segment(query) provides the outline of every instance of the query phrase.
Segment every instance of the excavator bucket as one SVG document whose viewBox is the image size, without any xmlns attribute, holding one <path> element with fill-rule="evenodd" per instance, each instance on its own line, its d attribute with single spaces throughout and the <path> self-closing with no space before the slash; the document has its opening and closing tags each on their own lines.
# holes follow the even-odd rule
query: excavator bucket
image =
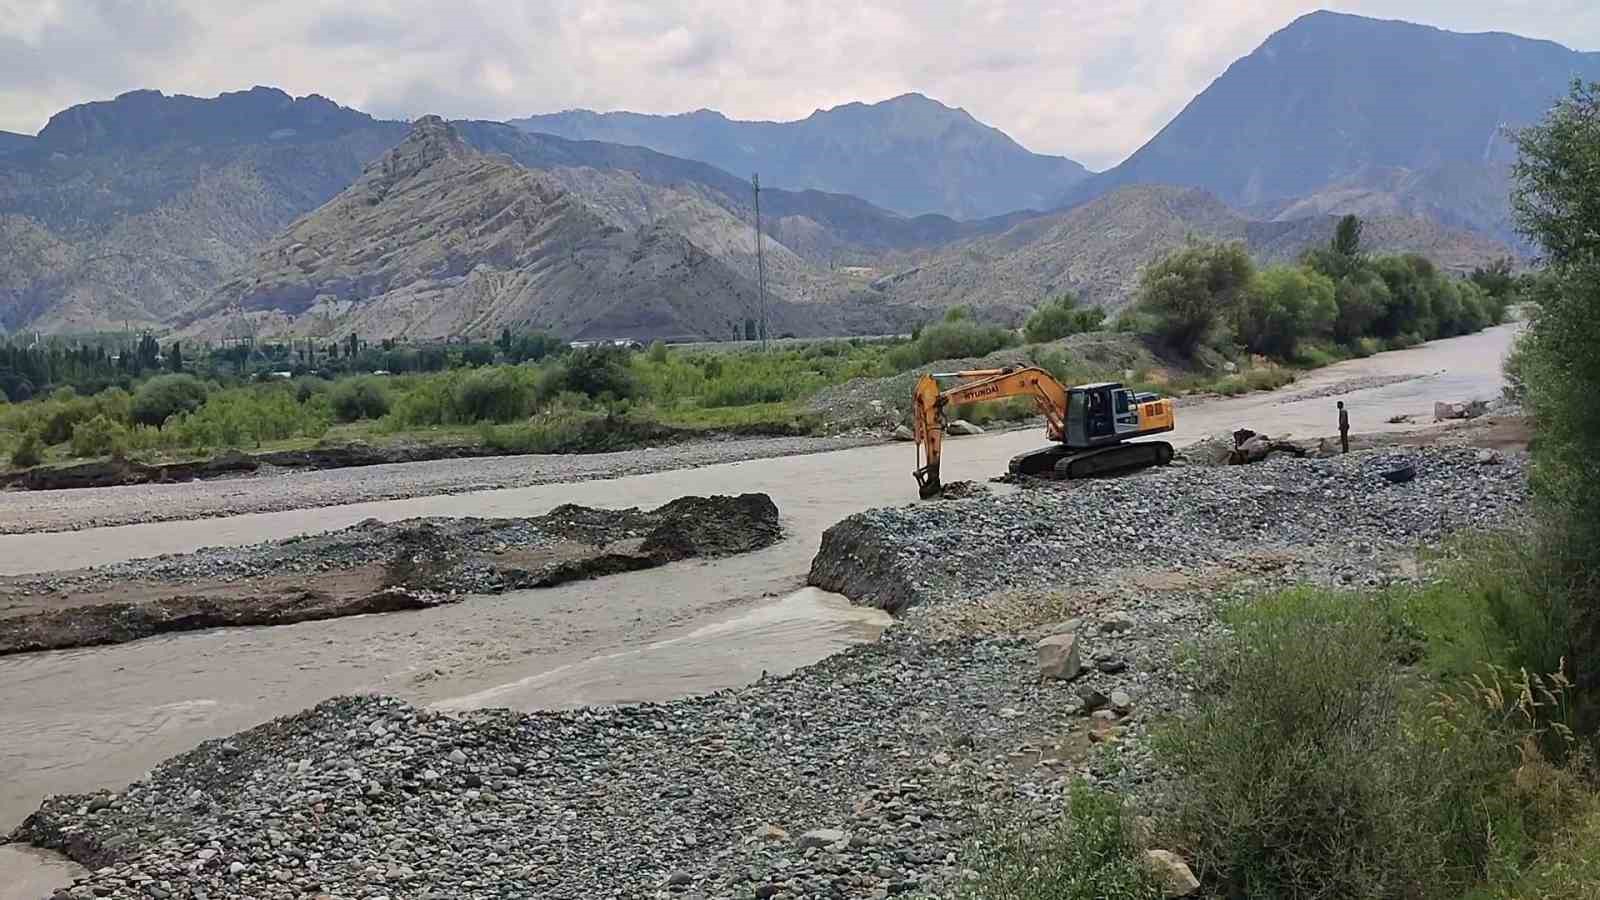
<svg viewBox="0 0 1600 900">
<path fill-rule="evenodd" d="M 913 430 L 917 453 L 918 467 L 913 473 L 918 485 L 920 498 L 926 499 L 939 495 L 942 491 L 939 472 L 942 438 L 942 403 L 937 382 L 933 376 L 925 374 L 919 381 L 914 393 L 912 407 Z"/>
<path fill-rule="evenodd" d="M 942 493 L 942 485 L 939 478 L 938 465 L 934 463 L 922 467 L 914 471 L 913 474 L 918 484 L 920 499 L 929 499 Z"/>
</svg>

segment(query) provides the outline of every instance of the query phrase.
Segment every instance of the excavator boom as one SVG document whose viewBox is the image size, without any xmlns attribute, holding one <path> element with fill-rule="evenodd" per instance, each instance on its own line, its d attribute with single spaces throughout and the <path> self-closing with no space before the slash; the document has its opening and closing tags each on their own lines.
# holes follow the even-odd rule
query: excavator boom
<svg viewBox="0 0 1600 900">
<path fill-rule="evenodd" d="M 1038 366 L 925 374 L 914 389 L 912 412 L 918 465 L 914 473 L 923 499 L 941 493 L 940 467 L 946 408 L 1015 397 L 1030 397 L 1046 421 L 1046 430 L 1053 446 L 1014 457 L 1010 467 L 1013 474 L 1050 477 L 1076 478 L 1115 474 L 1172 461 L 1173 448 L 1165 442 L 1124 444 L 1126 440 L 1172 430 L 1175 424 L 1173 402 L 1150 394 L 1138 394 L 1115 383 L 1100 383 L 1068 388 Z M 942 390 L 939 379 L 959 379 L 955 386 Z"/>
</svg>

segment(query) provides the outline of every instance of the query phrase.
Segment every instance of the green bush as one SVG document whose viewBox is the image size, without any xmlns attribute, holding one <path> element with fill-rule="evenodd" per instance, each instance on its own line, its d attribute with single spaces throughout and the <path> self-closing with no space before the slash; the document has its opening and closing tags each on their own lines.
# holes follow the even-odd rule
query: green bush
<svg viewBox="0 0 1600 900">
<path fill-rule="evenodd" d="M 165 429 L 167 445 L 192 448 L 257 447 L 266 442 L 295 437 L 319 437 L 327 431 L 332 408 L 315 402 L 304 404 L 296 402 L 294 392 L 285 386 L 229 388 L 212 394 L 205 405 L 193 412 L 174 417 Z"/>
<path fill-rule="evenodd" d="M 1098 330 L 1103 326 L 1106 312 L 1098 307 L 1080 307 L 1076 296 L 1066 293 L 1046 302 L 1029 317 L 1024 327 L 1024 336 L 1030 343 L 1045 343 L 1075 334 Z"/>
<path fill-rule="evenodd" d="M 969 850 L 964 863 L 979 876 L 963 884 L 959 896 L 973 900 L 1159 900 L 1163 895 L 1161 883 L 1147 867 L 1118 799 L 1078 783 L 1070 791 L 1063 815 L 1050 827 L 1037 831 L 1015 826 L 996 826 Z"/>
<path fill-rule="evenodd" d="M 1232 316 L 1241 295 L 1254 278 L 1254 266 L 1242 243 L 1201 243 L 1197 242 L 1174 252 L 1146 268 L 1142 273 L 1136 305 L 1152 335 L 1176 352 L 1190 356 L 1213 332 L 1218 325 Z"/>
<path fill-rule="evenodd" d="M 206 401 L 208 393 L 206 386 L 192 375 L 179 373 L 153 377 L 142 384 L 132 396 L 130 416 L 134 423 L 161 428 L 169 417 L 182 413 L 189 413 L 201 407 Z"/>
<path fill-rule="evenodd" d="M 378 419 L 390 411 L 390 403 L 386 389 L 377 376 L 362 376 L 337 381 L 329 392 L 329 402 L 336 418 L 342 422 L 352 422 L 364 419 Z"/>
<path fill-rule="evenodd" d="M 1299 267 L 1275 267 L 1261 271 L 1242 293 L 1236 316 L 1236 329 L 1240 342 L 1251 352 L 1287 361 L 1294 358 L 1302 341 L 1319 339 L 1331 334 L 1338 315 L 1335 284 L 1319 272 Z"/>
<path fill-rule="evenodd" d="M 74 456 L 83 457 L 93 457 L 126 453 L 127 430 L 119 423 L 112 420 L 101 414 L 90 420 L 78 424 L 73 430 L 71 438 L 71 451 Z"/>
<path fill-rule="evenodd" d="M 1176 775 L 1170 835 L 1212 877 L 1219 895 L 1244 898 L 1400 897 L 1457 898 L 1472 886 L 1517 870 L 1560 818 L 1558 806 L 1573 796 L 1572 786 L 1546 765 L 1539 769 L 1560 783 L 1553 792 L 1529 790 L 1524 776 L 1533 771 L 1525 742 L 1535 728 L 1516 698 L 1541 695 L 1540 685 L 1494 680 L 1487 690 L 1461 688 L 1437 699 L 1413 686 L 1396 661 L 1409 653 L 1403 640 L 1405 613 L 1389 600 L 1304 589 L 1261 599 L 1229 612 L 1232 636 L 1201 652 L 1194 667 L 1209 681 L 1191 713 L 1161 732 L 1157 753 Z"/>
<path fill-rule="evenodd" d="M 43 460 L 43 447 L 36 432 L 28 431 L 23 436 L 22 440 L 13 451 L 11 457 L 11 465 L 18 468 L 27 468 L 39 465 Z"/>
<path fill-rule="evenodd" d="M 314 397 L 328 393 L 331 388 L 331 382 L 316 376 L 304 376 L 294 380 L 295 397 L 296 401 L 303 404 L 309 401 Z"/>
<path fill-rule="evenodd" d="M 453 393 L 455 419 L 464 425 L 485 421 L 506 422 L 527 417 L 532 411 L 535 395 L 535 382 L 525 371 L 514 367 L 498 367 L 484 369 L 467 374 L 456 383 Z"/>
<path fill-rule="evenodd" d="M 923 328 L 915 340 L 890 350 L 887 357 L 890 367 L 896 371 L 906 371 L 938 360 L 976 358 L 1019 343 L 1017 335 L 1011 330 L 995 325 L 986 325 L 963 319 L 934 324 Z"/>
<path fill-rule="evenodd" d="M 637 395 L 638 386 L 629 367 L 629 354 L 620 348 L 605 346 L 579 348 L 567 356 L 561 368 L 561 373 L 556 382 L 561 390 L 582 394 L 591 398 L 627 399 Z"/>
</svg>

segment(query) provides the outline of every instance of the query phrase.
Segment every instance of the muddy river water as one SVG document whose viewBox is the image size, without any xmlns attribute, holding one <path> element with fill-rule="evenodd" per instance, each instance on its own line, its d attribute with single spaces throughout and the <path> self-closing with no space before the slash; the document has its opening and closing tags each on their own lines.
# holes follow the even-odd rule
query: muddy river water
<svg viewBox="0 0 1600 900">
<path fill-rule="evenodd" d="M 563 502 L 602 506 L 653 506 L 684 495 L 767 491 L 782 512 L 786 539 L 765 550 L 732 559 L 687 563 L 544 590 L 511 593 L 429 610 L 264 628 L 220 630 L 166 636 L 120 645 L 0 658 L 0 835 L 19 822 L 46 794 L 120 787 L 174 753 L 340 694 L 378 692 L 451 709 L 493 705 L 531 709 L 666 698 L 748 682 L 767 672 L 782 673 L 879 634 L 887 619 L 803 586 L 823 529 L 856 510 L 915 501 L 912 446 L 896 444 L 621 478 L 283 512 L 0 537 L 0 574 L 54 570 L 344 527 L 370 517 L 391 520 L 423 515 L 538 515 Z M 1327 367 L 1281 391 L 1182 407 L 1173 443 L 1180 445 L 1239 426 L 1307 438 L 1333 433 L 1335 398 L 1347 402 L 1355 432 L 1382 432 L 1416 427 L 1386 421 L 1399 413 L 1430 421 L 1433 401 L 1492 397 L 1501 387 L 1500 363 L 1514 330 L 1506 325 L 1483 333 Z M 984 480 L 1003 471 L 1008 458 L 1043 442 L 1032 429 L 951 440 L 945 445 L 944 481 Z M 0 848 L 0 884 L 52 876 L 12 848 Z M 1334 397 L 1325 392 L 1376 376 L 1416 376 Z"/>
</svg>

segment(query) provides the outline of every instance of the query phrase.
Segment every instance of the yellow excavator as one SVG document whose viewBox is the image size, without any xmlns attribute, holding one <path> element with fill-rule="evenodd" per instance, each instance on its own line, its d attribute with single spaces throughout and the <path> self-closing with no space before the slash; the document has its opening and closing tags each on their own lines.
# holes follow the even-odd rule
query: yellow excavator
<svg viewBox="0 0 1600 900">
<path fill-rule="evenodd" d="M 1156 465 L 1166 465 L 1173 459 L 1174 449 L 1167 441 L 1125 443 L 1133 439 L 1170 431 L 1176 424 L 1172 399 L 1134 391 L 1112 381 L 1067 387 L 1043 369 L 1030 366 L 923 375 L 915 389 L 912 408 L 918 468 L 913 472 L 924 500 L 942 493 L 939 470 L 947 407 L 1022 396 L 1032 398 L 1046 420 L 1046 431 L 1052 445 L 1011 458 L 1009 465 L 1010 474 L 1045 478 L 1074 479 L 1121 474 Z M 960 379 L 957 385 L 941 390 L 940 379 Z"/>
</svg>

